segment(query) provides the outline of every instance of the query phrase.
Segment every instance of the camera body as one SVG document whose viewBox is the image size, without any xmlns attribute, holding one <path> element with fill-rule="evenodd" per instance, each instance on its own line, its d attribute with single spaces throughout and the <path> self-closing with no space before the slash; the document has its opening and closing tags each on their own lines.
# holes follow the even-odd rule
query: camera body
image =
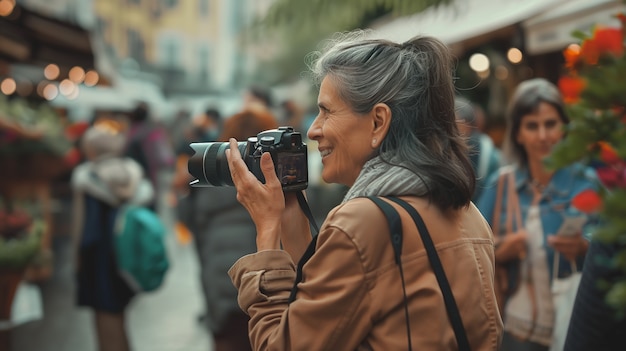
<svg viewBox="0 0 626 351">
<path fill-rule="evenodd" d="M 266 152 L 270 153 L 275 166 L 275 171 L 284 191 L 299 191 L 307 188 L 308 184 L 307 149 L 306 145 L 302 140 L 302 135 L 291 127 L 285 126 L 277 129 L 263 131 L 256 136 L 251 137 L 245 142 L 238 142 L 238 150 L 248 168 L 261 182 L 265 181 L 260 165 L 261 155 Z M 206 143 L 193 143 L 189 145 L 195 152 L 188 162 L 189 173 L 196 178 L 190 185 L 194 187 L 233 185 L 224 150 L 231 148 L 228 142 L 208 142 Z"/>
</svg>

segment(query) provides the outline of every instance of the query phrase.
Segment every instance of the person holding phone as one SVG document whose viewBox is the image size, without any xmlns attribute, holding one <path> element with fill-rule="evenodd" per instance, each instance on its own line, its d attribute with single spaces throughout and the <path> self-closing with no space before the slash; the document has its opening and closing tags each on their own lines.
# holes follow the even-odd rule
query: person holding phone
<svg viewBox="0 0 626 351">
<path fill-rule="evenodd" d="M 514 184 L 510 187 L 515 193 L 502 192 L 501 201 L 497 201 L 499 180 L 503 172 L 495 172 L 487 182 L 487 186 L 476 204 L 493 228 L 502 228 L 502 232 L 494 233 L 497 238 L 495 251 L 496 267 L 507 267 L 509 290 L 517 292 L 503 302 L 502 310 L 505 327 L 502 350 L 548 350 L 551 344 L 555 309 L 552 302 L 551 286 L 555 278 L 562 278 L 571 275 L 573 270 L 581 270 L 588 247 L 588 236 L 593 219 L 584 217 L 572 205 L 572 199 L 583 190 L 596 188 L 598 183 L 593 169 L 577 164 L 555 170 L 548 168 L 544 162 L 554 147 L 565 136 L 565 126 L 569 123 L 559 91 L 555 85 L 542 78 L 535 78 L 519 84 L 509 103 L 507 114 L 507 132 L 504 147 L 504 157 L 511 165 L 506 167 L 514 174 Z M 519 230 L 514 234 L 506 233 L 507 205 L 519 205 L 523 230 Z M 498 202 L 502 205 L 499 218 L 494 218 L 495 207 Z M 510 196 L 518 201 L 507 201 Z"/>
</svg>

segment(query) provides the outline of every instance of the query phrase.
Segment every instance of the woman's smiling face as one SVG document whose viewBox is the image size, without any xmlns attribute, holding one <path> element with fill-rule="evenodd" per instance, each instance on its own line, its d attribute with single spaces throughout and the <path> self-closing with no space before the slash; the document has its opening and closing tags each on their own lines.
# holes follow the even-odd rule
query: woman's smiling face
<svg viewBox="0 0 626 351">
<path fill-rule="evenodd" d="M 323 166 L 322 177 L 326 183 L 337 183 L 352 186 L 365 163 L 374 156 L 374 148 L 381 140 L 373 141 L 374 122 L 369 114 L 358 114 L 354 112 L 349 104 L 343 100 L 339 95 L 335 81 L 330 76 L 326 76 L 321 83 L 318 99 L 319 113 L 312 124 L 308 131 L 308 137 L 318 142 L 318 149 L 322 157 Z"/>
</svg>

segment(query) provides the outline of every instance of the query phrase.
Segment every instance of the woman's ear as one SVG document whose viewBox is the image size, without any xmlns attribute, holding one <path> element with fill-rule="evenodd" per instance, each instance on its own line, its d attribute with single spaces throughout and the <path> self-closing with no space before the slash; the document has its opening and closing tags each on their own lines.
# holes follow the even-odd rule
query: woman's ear
<svg viewBox="0 0 626 351">
<path fill-rule="evenodd" d="M 373 129 L 372 132 L 372 147 L 377 148 L 385 137 L 388 132 L 391 122 L 392 114 L 390 109 L 388 105 L 384 103 L 378 103 L 373 107 L 372 112 Z"/>
</svg>

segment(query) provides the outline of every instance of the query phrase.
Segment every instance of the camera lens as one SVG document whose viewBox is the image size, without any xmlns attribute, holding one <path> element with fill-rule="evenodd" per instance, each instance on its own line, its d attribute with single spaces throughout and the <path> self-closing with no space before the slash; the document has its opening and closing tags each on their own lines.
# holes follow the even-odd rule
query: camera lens
<svg viewBox="0 0 626 351">
<path fill-rule="evenodd" d="M 232 186 L 233 182 L 231 177 L 225 152 L 230 146 L 228 142 L 207 142 L 205 143 L 193 143 L 189 145 L 194 151 L 194 153 L 188 162 L 188 171 L 196 179 L 189 184 L 195 187 L 210 186 L 221 186 L 228 185 Z M 247 143 L 245 142 L 238 142 L 238 149 L 243 158 Z"/>
</svg>

